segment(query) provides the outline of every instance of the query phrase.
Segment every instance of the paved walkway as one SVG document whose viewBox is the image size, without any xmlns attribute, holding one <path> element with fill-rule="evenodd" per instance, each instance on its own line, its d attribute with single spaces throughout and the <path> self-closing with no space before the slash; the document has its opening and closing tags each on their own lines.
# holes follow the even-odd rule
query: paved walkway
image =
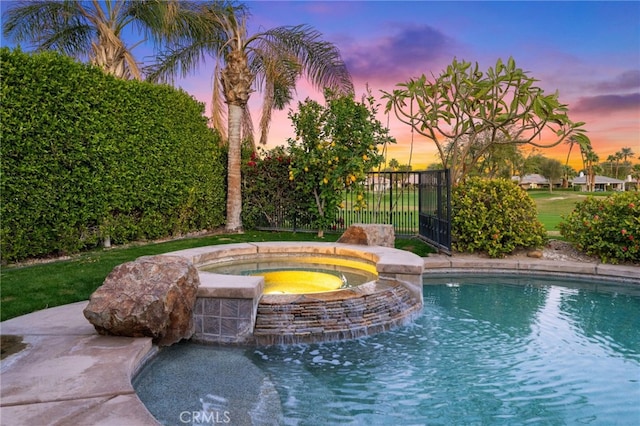
<svg viewBox="0 0 640 426">
<path fill-rule="evenodd" d="M 135 394 L 131 381 L 137 367 L 153 349 L 151 338 L 135 338 L 104 336 L 97 335 L 93 327 L 84 317 L 82 311 L 88 302 L 81 302 L 35 312 L 0 323 L 1 334 L 22 336 L 27 348 L 2 360 L 0 371 L 0 424 L 9 426 L 26 425 L 103 425 L 126 426 L 158 424 Z"/>
<path fill-rule="evenodd" d="M 118 426 L 157 425 L 156 421 L 136 396 L 131 381 L 137 369 L 155 350 L 150 338 L 134 338 L 99 336 L 81 313 L 87 302 L 81 302 L 36 312 L 0 323 L 0 332 L 4 335 L 22 336 L 27 348 L 4 359 L 0 366 L 0 424 L 9 426 L 28 425 L 111 425 Z M 636 267 L 528 259 L 497 260 L 469 257 L 432 256 L 424 260 L 427 272 L 445 273 L 460 270 L 501 270 L 514 272 L 558 273 L 562 274 L 575 273 L 626 281 L 640 284 L 640 268 Z"/>
</svg>

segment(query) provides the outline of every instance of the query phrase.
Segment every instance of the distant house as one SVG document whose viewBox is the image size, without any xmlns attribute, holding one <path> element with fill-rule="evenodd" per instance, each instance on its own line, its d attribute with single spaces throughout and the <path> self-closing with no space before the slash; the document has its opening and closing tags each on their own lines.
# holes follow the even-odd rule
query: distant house
<svg viewBox="0 0 640 426">
<path fill-rule="evenodd" d="M 391 186 L 391 181 L 387 178 L 380 175 L 369 175 L 367 178 L 367 184 L 366 182 L 368 188 L 374 190 L 372 191 L 379 192 L 389 190 Z"/>
<path fill-rule="evenodd" d="M 596 175 L 595 178 L 595 183 L 594 187 L 595 191 L 625 191 L 625 181 L 624 181 L 609 177 Z M 581 191 L 588 191 L 586 179 L 586 176 L 581 176 L 572 178 L 571 183 L 573 187 L 579 187 Z"/>
<path fill-rule="evenodd" d="M 513 181 L 517 182 L 520 187 L 526 190 L 531 189 L 549 188 L 549 180 L 543 176 L 539 174 L 528 174 L 521 177 L 517 176 L 513 176 L 512 179 Z M 559 182 L 555 182 L 553 184 L 555 188 L 562 184 Z"/>
<path fill-rule="evenodd" d="M 416 173 L 409 173 L 406 175 L 401 175 L 403 176 L 402 181 L 402 185 L 405 186 L 418 186 L 419 184 L 419 175 Z"/>
</svg>

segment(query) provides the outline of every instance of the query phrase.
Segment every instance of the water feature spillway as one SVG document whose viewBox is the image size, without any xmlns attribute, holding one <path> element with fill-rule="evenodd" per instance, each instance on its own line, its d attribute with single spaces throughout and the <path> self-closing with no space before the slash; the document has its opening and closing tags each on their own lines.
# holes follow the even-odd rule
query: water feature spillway
<svg viewBox="0 0 640 426">
<path fill-rule="evenodd" d="M 166 254 L 186 257 L 199 268 L 200 282 L 194 316 L 196 329 L 193 340 L 209 343 L 253 343 L 262 345 L 327 341 L 355 338 L 387 330 L 409 322 L 419 315 L 423 306 L 422 287 L 423 259 L 409 252 L 378 246 L 362 246 L 333 243 L 318 243 L 272 242 L 221 245 L 184 250 Z M 371 269 L 375 272 L 364 282 L 330 291 L 294 292 L 288 291 L 283 294 L 265 294 L 265 277 L 257 275 L 223 274 L 210 272 L 221 265 L 250 262 L 264 264 L 275 258 L 290 260 L 302 257 L 306 259 L 329 258 L 347 261 L 363 270 Z M 308 283 L 302 283 L 301 287 L 308 287 Z"/>
</svg>

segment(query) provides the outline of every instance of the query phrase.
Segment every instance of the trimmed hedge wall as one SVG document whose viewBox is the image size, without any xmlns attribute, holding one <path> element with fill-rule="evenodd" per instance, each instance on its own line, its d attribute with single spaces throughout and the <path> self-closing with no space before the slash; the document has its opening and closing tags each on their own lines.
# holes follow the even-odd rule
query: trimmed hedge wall
<svg viewBox="0 0 640 426">
<path fill-rule="evenodd" d="M 224 220 L 225 202 L 225 168 L 217 134 L 207 127 L 203 105 L 183 91 L 164 85 L 118 80 L 95 68 L 54 53 L 28 54 L 3 47 L 0 51 L 1 80 L 0 85 L 2 140 L 0 148 L 2 171 L 0 178 L 1 254 L 3 263 L 34 257 L 71 253 L 95 246 L 108 237 L 115 244 L 145 239 L 153 239 L 221 226 Z"/>
</svg>

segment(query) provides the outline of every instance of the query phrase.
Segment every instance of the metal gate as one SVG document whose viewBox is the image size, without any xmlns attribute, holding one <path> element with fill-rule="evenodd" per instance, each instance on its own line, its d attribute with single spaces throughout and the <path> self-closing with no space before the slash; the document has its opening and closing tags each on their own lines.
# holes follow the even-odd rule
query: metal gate
<svg viewBox="0 0 640 426">
<path fill-rule="evenodd" d="M 419 236 L 439 249 L 447 253 L 451 254 L 451 197 L 450 174 L 448 169 L 442 170 L 427 171 L 419 173 Z"/>
<path fill-rule="evenodd" d="M 364 187 L 366 209 L 356 209 L 357 202 L 356 197 L 363 195 L 350 191 L 345 191 L 343 205 L 337 212 L 332 225 L 325 231 L 342 232 L 353 223 L 366 223 L 393 224 L 396 236 L 418 236 L 442 251 L 450 253 L 451 247 L 451 235 L 450 228 L 451 216 L 449 174 L 449 170 L 433 170 L 435 171 L 383 172 L 369 172 Z M 268 213 L 264 210 L 264 217 L 257 225 L 257 229 L 304 231 L 318 231 L 311 225 L 313 217 L 282 207 L 280 200 L 273 200 Z"/>
</svg>

